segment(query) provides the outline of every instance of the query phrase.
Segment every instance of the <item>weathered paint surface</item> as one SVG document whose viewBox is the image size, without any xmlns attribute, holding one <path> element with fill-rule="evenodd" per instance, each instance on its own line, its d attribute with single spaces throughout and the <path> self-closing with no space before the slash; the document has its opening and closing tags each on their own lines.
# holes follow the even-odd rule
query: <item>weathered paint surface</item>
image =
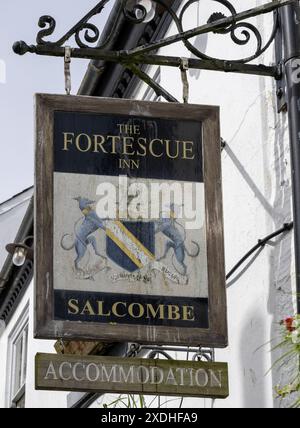
<svg viewBox="0 0 300 428">
<path fill-rule="evenodd" d="M 35 359 L 36 367 L 36 390 L 73 391 L 103 393 L 107 392 L 150 395 L 164 395 L 177 396 L 227 398 L 229 394 L 228 385 L 228 369 L 227 364 L 221 363 L 178 361 L 149 359 L 88 356 L 81 357 L 68 355 L 60 356 L 53 354 L 37 354 Z"/>
</svg>

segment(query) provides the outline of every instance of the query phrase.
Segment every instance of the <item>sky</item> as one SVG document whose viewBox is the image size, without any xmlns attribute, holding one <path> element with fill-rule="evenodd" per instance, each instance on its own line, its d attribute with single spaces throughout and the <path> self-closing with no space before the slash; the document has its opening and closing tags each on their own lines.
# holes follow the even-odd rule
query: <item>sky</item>
<svg viewBox="0 0 300 428">
<path fill-rule="evenodd" d="M 46 57 L 30 54 L 19 56 L 13 53 L 12 46 L 15 41 L 23 40 L 30 44 L 35 44 L 36 35 L 40 29 L 38 25 L 39 18 L 44 15 L 50 15 L 56 19 L 57 25 L 54 35 L 50 36 L 49 41 L 56 41 L 97 4 L 97 0 L 76 1 L 72 0 L 0 0 L 0 148 L 0 203 L 34 184 L 34 93 L 43 93 L 64 94 L 64 66 L 62 58 Z M 76 94 L 88 65 L 87 60 L 74 59 L 71 64 L 72 82 L 72 94 Z M 100 30 L 103 28 L 110 10 L 110 4 L 96 19 Z M 75 42 L 71 41 L 70 46 L 75 46 Z M 111 0 L 111 5 L 115 2 Z"/>
</svg>

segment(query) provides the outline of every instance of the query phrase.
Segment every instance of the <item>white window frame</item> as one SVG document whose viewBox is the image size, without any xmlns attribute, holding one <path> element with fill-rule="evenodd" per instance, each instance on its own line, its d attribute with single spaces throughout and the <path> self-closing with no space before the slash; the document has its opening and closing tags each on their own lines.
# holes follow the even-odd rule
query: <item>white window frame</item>
<svg viewBox="0 0 300 428">
<path fill-rule="evenodd" d="M 19 318 L 8 337 L 8 345 L 7 360 L 8 364 L 7 377 L 7 396 L 6 408 L 15 408 L 20 400 L 25 394 L 26 386 L 26 379 L 28 364 L 27 366 L 28 349 L 29 327 L 29 303 L 27 303 Z M 21 372 L 21 385 L 18 391 L 14 392 L 17 373 L 16 374 L 17 362 L 17 352 L 16 346 L 20 339 L 22 342 L 22 349 Z M 26 373 L 22 370 L 26 367 Z"/>
</svg>

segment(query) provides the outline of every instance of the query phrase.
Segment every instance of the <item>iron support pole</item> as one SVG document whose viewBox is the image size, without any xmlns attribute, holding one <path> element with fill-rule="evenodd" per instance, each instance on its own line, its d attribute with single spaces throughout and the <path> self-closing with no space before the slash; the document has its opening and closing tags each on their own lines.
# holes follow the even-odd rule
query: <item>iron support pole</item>
<svg viewBox="0 0 300 428">
<path fill-rule="evenodd" d="M 289 122 L 290 143 L 291 153 L 292 181 L 293 201 L 294 229 L 295 253 L 296 284 L 297 296 L 297 309 L 300 314 L 300 71 L 300 10 L 299 3 L 295 2 L 293 5 L 285 6 L 282 10 L 282 24 L 283 30 L 285 58 L 284 65 L 287 88 L 288 116 Z"/>
<path fill-rule="evenodd" d="M 161 96 L 165 98 L 168 102 L 176 103 L 180 102 L 175 98 L 167 91 L 145 73 L 135 64 L 128 64 L 127 67 L 130 70 L 150 87 L 154 90 L 157 95 L 157 96 Z"/>
<path fill-rule="evenodd" d="M 182 61 L 181 57 L 154 55 L 138 55 L 131 57 L 129 53 L 125 51 L 113 52 L 115 51 L 102 50 L 95 48 L 72 48 L 72 58 L 80 59 L 101 60 L 114 63 L 118 63 L 123 65 L 138 64 L 165 66 L 179 68 Z M 245 64 L 232 61 L 216 60 L 206 60 L 194 58 L 188 58 L 188 64 L 190 69 L 199 69 L 213 71 L 254 75 L 266 76 L 278 78 L 278 68 L 275 66 L 268 66 L 261 64 Z M 65 47 L 46 45 L 28 46 L 25 42 L 16 42 L 13 47 L 14 52 L 19 55 L 23 55 L 27 53 L 32 53 L 43 56 L 64 57 L 65 51 Z"/>
</svg>

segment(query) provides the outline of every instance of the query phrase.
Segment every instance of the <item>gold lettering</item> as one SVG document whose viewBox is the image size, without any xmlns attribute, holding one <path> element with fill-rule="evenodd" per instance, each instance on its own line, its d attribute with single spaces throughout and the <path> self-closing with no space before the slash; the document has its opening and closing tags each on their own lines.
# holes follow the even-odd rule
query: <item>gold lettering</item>
<svg viewBox="0 0 300 428">
<path fill-rule="evenodd" d="M 122 169 L 139 169 L 140 163 L 140 162 L 138 159 L 137 161 L 133 160 L 119 159 L 119 168 Z"/>
<path fill-rule="evenodd" d="M 90 136 L 86 134 L 79 134 L 76 138 L 75 143 L 78 150 L 79 151 L 85 153 L 89 151 L 90 151 L 92 145 L 92 141 Z M 87 145 L 86 149 L 81 147 L 81 142 L 83 138 L 86 139 Z"/>
<path fill-rule="evenodd" d="M 117 124 L 118 129 L 119 127 L 119 132 L 122 133 L 123 132 L 123 128 L 127 125 L 123 124 Z"/>
<path fill-rule="evenodd" d="M 130 160 L 120 159 L 119 160 L 119 168 L 122 169 L 131 169 L 131 164 Z"/>
<path fill-rule="evenodd" d="M 105 139 L 103 135 L 94 135 L 94 152 L 97 153 L 99 152 L 99 148 L 104 154 L 108 153 L 103 147 L 104 142 L 105 144 Z M 101 140 L 99 143 L 99 139 Z"/>
<path fill-rule="evenodd" d="M 68 132 L 63 132 L 63 151 L 69 151 L 71 145 L 75 145 L 77 150 L 83 153 L 91 151 L 94 153 L 100 153 L 117 155 L 118 154 L 126 156 L 146 157 L 148 154 L 156 158 L 161 158 L 166 155 L 169 159 L 176 159 L 180 157 L 185 160 L 191 160 L 195 159 L 194 149 L 195 145 L 193 141 L 167 140 L 157 138 L 150 140 L 143 137 L 138 137 L 140 134 L 140 127 L 136 125 L 119 124 L 118 126 L 123 135 L 101 135 L 96 134 L 90 135 L 83 133 L 78 135 Z M 127 168 L 134 169 L 140 168 L 137 159 L 131 163 L 126 159 L 120 161 L 119 167 L 123 169 Z M 124 136 L 125 133 L 129 136 Z"/>
<path fill-rule="evenodd" d="M 168 305 L 168 319 L 171 320 L 179 320 L 181 318 L 180 313 L 180 308 L 176 305 Z"/>
<path fill-rule="evenodd" d="M 139 169 L 140 163 L 140 161 L 131 160 L 131 169 Z"/>
<path fill-rule="evenodd" d="M 163 141 L 159 139 L 154 139 L 150 142 L 149 146 L 149 150 L 151 155 L 157 158 L 159 158 L 163 156 L 163 153 L 159 154 L 155 153 L 153 149 L 153 145 L 158 142 L 159 143 L 162 145 L 163 145 Z"/>
<path fill-rule="evenodd" d="M 142 318 L 144 316 L 145 310 L 142 304 L 137 303 L 133 303 L 129 306 L 128 311 L 129 315 L 133 318 Z M 139 311 L 137 315 L 134 313 L 134 309 L 135 307 L 138 308 L 138 312 Z"/>
<path fill-rule="evenodd" d="M 195 159 L 194 148 L 194 142 L 190 141 L 183 141 L 183 154 L 182 159 L 192 160 Z M 188 153 L 193 154 L 193 156 L 188 156 Z"/>
<path fill-rule="evenodd" d="M 110 308 L 105 308 L 105 301 L 95 301 L 95 308 L 92 301 L 88 300 L 80 307 L 78 299 L 70 299 L 68 302 L 68 314 L 75 315 L 84 315 L 93 316 L 110 317 L 112 314 L 119 318 L 125 318 L 129 313 L 129 316 L 136 319 L 145 317 L 147 319 L 167 319 L 172 320 L 195 321 L 194 306 L 184 306 L 180 307 L 177 305 L 162 305 L 164 304 L 156 305 L 150 304 L 132 303 L 127 307 L 127 303 L 119 301 L 113 304 Z"/>
<path fill-rule="evenodd" d="M 138 156 L 142 156 L 143 157 L 147 156 L 147 151 L 146 146 L 147 142 L 146 138 L 139 138 L 138 140 L 138 144 L 139 148 L 143 151 L 142 152 L 138 151 L 137 154 Z"/>
<path fill-rule="evenodd" d="M 194 307 L 188 306 L 183 306 L 183 320 L 186 321 L 195 321 Z"/>
<path fill-rule="evenodd" d="M 112 140 L 112 149 L 111 154 L 117 154 L 117 150 L 116 147 L 117 143 L 120 143 L 120 137 L 118 136 L 113 136 L 109 135 L 108 137 L 107 135 L 107 140 L 110 139 Z"/>
<path fill-rule="evenodd" d="M 147 314 L 146 318 L 148 319 L 152 318 L 156 319 L 159 313 L 159 319 L 164 319 L 164 305 L 159 305 L 156 310 L 153 308 L 152 304 L 146 304 Z"/>
<path fill-rule="evenodd" d="M 79 301 L 74 299 L 70 299 L 68 303 L 68 314 L 77 315 L 79 314 L 79 306 L 78 308 Z"/>
<path fill-rule="evenodd" d="M 73 144 L 73 139 L 75 135 L 74 133 L 70 133 L 66 132 L 67 133 L 63 133 L 64 137 L 64 146 L 63 150 L 65 151 L 69 151 L 68 144 Z"/>
<path fill-rule="evenodd" d="M 171 149 L 170 145 L 171 141 L 169 140 L 167 140 L 165 141 L 166 145 L 166 152 L 167 156 L 171 159 L 175 159 L 179 157 L 179 141 L 175 141 L 177 148 L 176 154 L 174 155 L 171 154 Z"/>
<path fill-rule="evenodd" d="M 97 302 L 98 306 L 98 315 L 100 316 L 109 317 L 111 314 L 110 310 L 108 313 L 104 313 L 104 307 L 103 309 L 104 303 L 104 301 L 99 301 Z"/>
<path fill-rule="evenodd" d="M 81 313 L 81 315 L 87 314 L 88 315 L 94 316 L 96 315 L 94 311 L 90 302 L 88 301 L 87 301 Z"/>
<path fill-rule="evenodd" d="M 132 149 L 133 149 L 134 138 L 132 137 L 124 137 L 123 142 L 124 140 L 123 149 L 123 154 L 131 156 L 135 154 L 135 152 L 133 151 L 130 152 L 127 150 Z"/>
<path fill-rule="evenodd" d="M 116 302 L 118 303 L 114 303 L 112 307 L 112 313 L 116 316 L 121 318 L 126 317 L 126 313 L 124 314 L 122 314 L 118 313 L 117 309 L 119 308 L 117 307 L 121 305 L 124 306 L 126 309 L 127 305 L 127 304 L 123 302 Z"/>
<path fill-rule="evenodd" d="M 124 134 L 131 135 L 140 135 L 140 126 L 138 125 L 132 125 L 128 124 L 124 123 L 126 124 L 118 124 L 117 127 L 119 128 L 119 132 Z"/>
<path fill-rule="evenodd" d="M 133 134 L 138 135 L 140 135 L 140 126 L 136 125 L 134 125 L 133 130 Z"/>
</svg>

